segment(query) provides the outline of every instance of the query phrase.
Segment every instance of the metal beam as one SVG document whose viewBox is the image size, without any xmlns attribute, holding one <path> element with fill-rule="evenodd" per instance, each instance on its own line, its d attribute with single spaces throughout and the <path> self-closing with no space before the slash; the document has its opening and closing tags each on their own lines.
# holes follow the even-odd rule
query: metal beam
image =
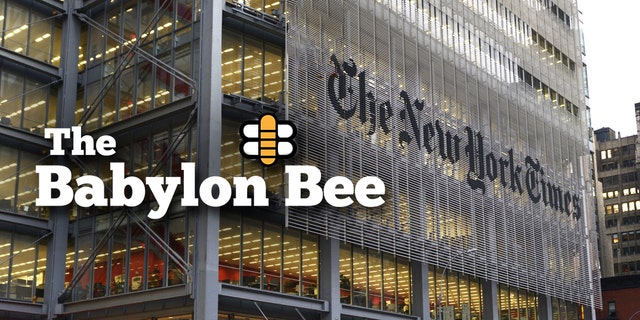
<svg viewBox="0 0 640 320">
<path fill-rule="evenodd" d="M 65 303 L 61 314 L 69 314 L 93 311 L 96 310 L 102 310 L 130 305 L 135 305 L 155 301 L 165 300 L 180 297 L 186 297 L 184 285 L 180 285 L 163 288 L 159 288 L 151 290 L 142 291 L 101 298 L 96 298 L 89 300 Z"/>
<path fill-rule="evenodd" d="M 237 3 L 226 2 L 223 14 L 223 25 L 230 27 L 248 34 L 257 36 L 269 42 L 280 45 L 284 47 L 285 29 L 285 24 L 283 19 L 279 19 L 270 15 L 265 14 L 250 7 Z"/>
<path fill-rule="evenodd" d="M 58 68 L 54 66 L 32 58 L 27 56 L 16 53 L 3 47 L 0 47 L 0 58 L 9 60 L 31 69 L 36 70 L 45 74 L 53 78 L 60 79 L 60 72 Z"/>
<path fill-rule="evenodd" d="M 52 148 L 52 144 L 51 140 L 44 139 L 43 136 L 38 136 L 20 129 L 8 126 L 0 125 L 0 139 L 3 145 L 7 145 L 29 149 L 34 152 L 39 151 L 46 151 L 45 154 Z"/>
<path fill-rule="evenodd" d="M 419 317 L 400 314 L 392 312 L 382 311 L 352 305 L 348 305 L 344 304 L 342 308 L 342 315 L 344 315 L 361 318 L 368 319 L 374 319 L 397 320 L 420 319 Z"/>
<path fill-rule="evenodd" d="M 277 305 L 282 305 L 293 308 L 312 310 L 322 312 L 329 312 L 329 302 L 322 300 L 297 296 L 247 287 L 221 283 L 221 288 L 220 295 L 226 297 L 237 299 L 245 300 Z"/>
<path fill-rule="evenodd" d="M 0 301 L 0 308 L 3 312 L 14 313 L 28 314 L 37 315 L 44 315 L 45 313 L 43 309 L 43 305 L 39 304 L 34 304 L 30 302 L 14 301 Z"/>
<path fill-rule="evenodd" d="M 132 117 L 92 131 L 87 133 L 95 137 L 106 135 L 117 136 L 129 132 L 133 129 L 142 127 L 146 125 L 153 124 L 165 119 L 175 119 L 183 116 L 186 121 L 190 113 L 194 109 L 195 103 L 190 96 L 182 99 L 174 101 L 164 106 L 156 108 Z"/>
<path fill-rule="evenodd" d="M 39 230 L 50 230 L 49 222 L 45 220 L 20 214 L 16 214 L 10 213 L 0 212 L 0 224 L 7 224 L 13 226 L 26 227 L 24 228 L 33 229 L 37 232 Z"/>
<path fill-rule="evenodd" d="M 36 0 L 36 2 L 43 4 L 53 9 L 59 10 L 61 12 L 65 12 L 64 8 L 63 7 L 63 3 L 53 0 Z"/>
</svg>

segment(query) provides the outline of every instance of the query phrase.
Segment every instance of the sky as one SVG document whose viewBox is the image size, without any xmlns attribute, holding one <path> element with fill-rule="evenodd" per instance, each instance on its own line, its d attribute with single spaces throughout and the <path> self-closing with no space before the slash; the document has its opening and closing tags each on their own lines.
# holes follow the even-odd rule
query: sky
<svg viewBox="0 0 640 320">
<path fill-rule="evenodd" d="M 634 104 L 640 101 L 640 0 L 578 0 L 578 5 L 583 14 L 582 18 L 586 49 L 586 59 L 589 87 L 589 105 L 591 109 L 592 128 L 596 129 L 608 127 L 620 133 L 622 137 L 638 134 L 636 130 Z"/>
</svg>

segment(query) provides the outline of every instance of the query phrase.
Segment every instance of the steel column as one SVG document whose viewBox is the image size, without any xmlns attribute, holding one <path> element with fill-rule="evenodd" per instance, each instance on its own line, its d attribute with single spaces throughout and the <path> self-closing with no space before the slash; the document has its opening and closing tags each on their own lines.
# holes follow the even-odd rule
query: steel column
<svg viewBox="0 0 640 320">
<path fill-rule="evenodd" d="M 198 100 L 198 147 L 197 151 L 198 181 L 200 182 L 210 176 L 220 176 L 222 102 L 221 81 L 222 14 L 225 4 L 225 0 L 201 1 L 202 6 L 200 21 L 201 28 L 200 32 L 199 85 L 197 94 Z M 217 318 L 219 295 L 221 288 L 218 279 L 220 210 L 201 203 L 195 217 L 196 221 L 196 256 L 194 282 L 194 296 L 195 302 L 194 313 L 195 319 Z"/>
<path fill-rule="evenodd" d="M 341 310 L 342 310 L 340 299 L 340 266 L 339 262 L 340 254 L 340 247 L 339 240 L 325 237 L 319 237 L 319 277 L 320 281 L 319 286 L 319 298 L 329 302 L 329 312 L 322 315 L 321 320 L 335 320 L 340 319 Z"/>
<path fill-rule="evenodd" d="M 77 0 L 63 2 L 65 12 L 62 28 L 61 63 L 60 68 L 63 84 L 59 89 L 57 110 L 56 114 L 57 120 L 57 127 L 68 128 L 74 125 L 74 114 L 76 101 L 78 78 L 78 66 L 79 43 L 81 31 L 81 23 L 72 13 L 82 2 Z M 67 247 L 67 241 L 69 226 L 69 206 L 63 207 L 50 207 L 50 227 L 53 232 L 52 238 L 48 245 L 46 272 L 45 301 L 47 317 L 52 318 L 63 311 L 62 305 L 58 301 L 58 297 L 65 289 L 65 263 Z M 60 157 L 55 162 L 59 165 L 70 165 L 67 159 Z"/>
<path fill-rule="evenodd" d="M 430 305 L 429 294 L 428 271 L 428 264 L 417 261 L 411 261 L 411 272 L 412 294 L 412 299 L 411 303 L 412 315 L 418 316 L 422 319 L 430 319 Z"/>
</svg>

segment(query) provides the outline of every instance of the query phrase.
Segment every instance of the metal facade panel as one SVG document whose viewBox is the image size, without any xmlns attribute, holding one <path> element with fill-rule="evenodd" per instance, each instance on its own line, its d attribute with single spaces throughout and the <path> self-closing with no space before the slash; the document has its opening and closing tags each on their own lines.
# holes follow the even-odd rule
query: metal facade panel
<svg viewBox="0 0 640 320">
<path fill-rule="evenodd" d="M 298 153 L 292 163 L 317 166 L 322 172 L 323 182 L 334 176 L 345 176 L 355 181 L 365 176 L 379 176 L 386 184 L 385 204 L 377 209 L 355 205 L 344 208 L 333 208 L 324 203 L 315 207 L 288 207 L 289 226 L 371 248 L 478 276 L 591 306 L 592 286 L 599 282 L 599 276 L 587 266 L 595 260 L 587 254 L 585 215 L 592 212 L 585 197 L 585 180 L 580 169 L 582 158 L 589 157 L 585 119 L 537 92 L 518 75 L 518 69 L 530 67 L 532 58 L 516 52 L 532 44 L 525 35 L 507 39 L 498 31 L 490 31 L 489 22 L 499 23 L 498 17 L 490 18 L 469 2 L 467 8 L 424 2 L 418 6 L 415 1 L 289 0 L 287 4 L 288 115 L 298 128 Z M 478 250 L 471 254 L 459 254 L 472 248 Z M 559 77 L 570 71 L 558 68 Z M 572 81 L 581 82 L 579 73 Z"/>
</svg>

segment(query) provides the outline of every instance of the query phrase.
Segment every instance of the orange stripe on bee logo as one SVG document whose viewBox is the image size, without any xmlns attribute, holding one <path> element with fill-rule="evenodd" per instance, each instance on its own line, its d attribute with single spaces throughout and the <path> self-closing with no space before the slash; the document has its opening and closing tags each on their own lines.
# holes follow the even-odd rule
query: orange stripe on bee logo
<svg viewBox="0 0 640 320">
<path fill-rule="evenodd" d="M 261 148 L 260 152 L 260 156 L 263 157 L 275 157 L 276 155 L 277 154 L 275 149 L 263 149 Z"/>
<path fill-rule="evenodd" d="M 277 143 L 276 140 L 261 140 L 260 143 L 260 148 L 271 148 L 275 149 L 277 147 Z"/>
</svg>

